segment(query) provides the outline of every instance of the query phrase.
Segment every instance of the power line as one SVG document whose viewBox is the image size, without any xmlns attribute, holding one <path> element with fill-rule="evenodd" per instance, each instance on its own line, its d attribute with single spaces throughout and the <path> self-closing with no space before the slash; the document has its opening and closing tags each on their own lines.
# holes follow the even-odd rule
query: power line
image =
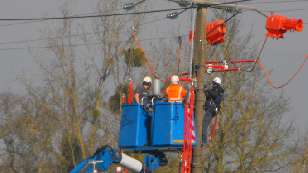
<svg viewBox="0 0 308 173">
<path fill-rule="evenodd" d="M 44 22 L 48 20 L 38 20 L 36 21 L 28 21 L 20 22 L 5 24 L 0 24 L 0 27 L 6 27 L 20 25 L 28 24 L 37 23 Z M 269 10 L 262 10 L 262 9 L 259 11 L 266 12 L 284 12 L 301 11 L 305 11 L 305 9 L 301 8 L 299 9 L 285 9 Z M 162 18 L 153 19 L 152 21 L 148 21 L 148 23 L 152 23 L 166 19 L 166 17 L 160 17 Z"/>
<path fill-rule="evenodd" d="M 18 22 L 6 24 L 0 24 L 0 27 L 6 27 L 18 25 L 29 24 L 34 23 L 38 23 L 48 21 L 46 20 L 38 20 L 36 21 L 28 21 Z M 97 12 L 87 12 L 89 13 L 74 14 L 73 16 L 89 15 L 100 14 Z M 122 8 L 120 9 L 115 9 L 117 10 L 121 10 Z"/>
<path fill-rule="evenodd" d="M 34 23 L 38 23 L 48 21 L 46 20 L 38 20 L 36 21 L 25 21 L 12 23 L 4 24 L 0 24 L 0 27 L 6 27 L 18 25 L 30 24 Z M 88 15 L 95 14 L 99 14 L 96 12 L 92 12 L 88 13 L 83 13 L 76 15 L 78 14 L 73 15 L 73 16 Z"/>
<path fill-rule="evenodd" d="M 275 0 L 277 1 L 273 1 L 261 2 L 253 2 L 252 3 L 250 2 L 246 4 L 274 4 L 289 3 L 304 2 L 308 2 L 308 0 L 291 0 L 283 1 L 279 1 Z"/>
<path fill-rule="evenodd" d="M 56 46 L 40 46 L 34 47 L 28 46 L 30 47 L 16 47 L 0 48 L 0 51 L 18 50 L 33 49 L 47 49 L 55 47 Z M 183 37 L 184 36 L 188 36 L 188 34 L 182 34 L 178 36 L 174 36 L 166 37 L 164 36 L 160 37 L 144 38 L 139 40 L 140 42 L 156 40 L 173 39 L 175 39 L 179 37 L 179 36 Z M 104 44 L 101 42 L 91 42 L 87 43 L 79 43 L 67 45 L 61 45 L 64 47 L 77 47 L 89 45 L 97 45 Z M 119 43 L 123 43 L 127 41 L 118 41 Z"/>
<path fill-rule="evenodd" d="M 259 51 L 255 62 L 251 68 L 247 70 L 243 70 L 246 72 L 253 72 L 261 58 L 261 56 L 264 50 L 266 44 L 268 40 L 268 37 L 265 37 L 263 43 L 262 43 L 260 51 Z"/>
<path fill-rule="evenodd" d="M 284 9 L 270 10 L 262 10 L 260 11 L 267 12 L 287 12 L 300 11 L 304 11 L 307 9 L 299 8 L 297 9 Z"/>
<path fill-rule="evenodd" d="M 0 45 L 19 44 L 22 44 L 30 42 L 35 42 L 49 40 L 53 39 L 57 39 L 73 37 L 77 37 L 87 35 L 93 35 L 104 31 L 97 31 L 95 32 L 89 32 L 77 34 L 73 34 L 61 36 L 53 37 L 47 37 L 34 39 L 18 40 L 12 41 L 8 41 L 0 42 Z M 143 22 L 138 25 L 140 26 L 144 26 L 150 24 L 152 24 L 159 21 L 165 20 L 168 18 L 164 17 L 162 18 L 158 18 Z"/>
<path fill-rule="evenodd" d="M 83 15 L 73 16 L 55 17 L 47 17 L 29 18 L 0 18 L 0 21 L 41 21 L 52 20 L 56 20 L 75 19 L 83 19 L 94 18 L 107 17 L 118 16 L 133 15 L 148 14 L 165 12 L 178 10 L 189 9 L 194 8 L 192 7 L 181 7 L 177 8 L 172 8 L 162 9 L 143 11 L 132 12 L 118 13 L 111 13 L 92 15 Z"/>
<path fill-rule="evenodd" d="M 289 77 L 287 81 L 279 85 L 274 85 L 272 80 L 270 78 L 270 73 L 266 70 L 264 65 L 259 61 L 257 62 L 261 71 L 262 71 L 267 83 L 268 83 L 268 85 L 275 89 L 280 89 L 285 87 L 290 84 L 291 81 L 294 80 L 303 69 L 307 60 L 308 60 L 308 56 L 306 55 L 303 61 L 297 69 L 294 74 L 293 74 Z"/>
<path fill-rule="evenodd" d="M 18 25 L 27 24 L 34 23 L 43 22 L 41 21 L 27 21 L 25 22 L 20 22 L 5 24 L 0 24 L 0 27 L 5 27 Z"/>
<path fill-rule="evenodd" d="M 277 1 L 273 1 L 261 2 L 253 2 L 248 4 L 276 4 L 287 3 L 302 2 L 308 2 L 308 0 L 291 0 L 283 1 L 279 1 L 275 0 Z"/>
<path fill-rule="evenodd" d="M 123 16 L 128 15 L 133 15 L 148 14 L 165 12 L 172 11 L 189 9 L 193 8 L 197 8 L 196 7 L 192 5 L 188 7 L 169 8 L 165 9 L 160 9 L 144 11 L 131 12 L 119 13 L 111 13 L 92 15 L 78 15 L 59 17 L 44 17 L 24 18 L 0 18 L 0 21 L 37 21 L 56 20 L 76 19 L 101 18 L 99 17 L 102 17 Z M 236 1 L 224 2 L 215 4 L 211 4 L 205 5 L 205 7 L 212 8 L 216 7 L 220 5 L 229 4 L 234 4 L 238 3 L 252 1 L 256 1 L 254 0 L 238 0 Z"/>
<path fill-rule="evenodd" d="M 61 36 L 53 37 L 48 37 L 35 39 L 21 40 L 12 41 L 0 42 L 0 45 L 16 44 L 21 44 L 31 42 L 35 42 L 48 40 L 57 39 L 71 37 L 76 37 L 84 35 L 92 35 L 96 33 L 100 33 L 98 32 L 90 32 L 92 33 L 88 32 L 90 33 L 78 34 L 74 34 Z"/>
<path fill-rule="evenodd" d="M 240 10 L 253 11 L 265 17 L 267 17 L 267 15 L 258 9 L 253 7 L 244 6 L 242 5 L 238 5 L 237 3 L 253 1 L 256 1 L 254 0 L 240 0 L 236 1 L 232 1 L 232 4 L 231 2 L 217 3 L 210 2 L 208 1 L 209 2 L 204 2 L 203 7 L 216 8 L 233 9 Z"/>
<path fill-rule="evenodd" d="M 67 35 L 55 37 L 49 37 L 33 39 L 23 40 L 10 41 L 0 42 L 0 45 L 19 44 L 21 44 L 31 42 L 35 42 L 47 40 L 54 39 L 58 39 L 70 37 L 77 37 L 85 35 L 93 35 L 101 32 L 103 31 L 95 31 L 97 32 L 92 32 L 76 34 Z M 155 22 L 161 21 L 166 19 L 166 17 L 162 17 L 164 18 L 158 18 L 140 23 L 140 27 L 141 26 L 154 23 Z M 233 14 L 230 18 L 226 19 L 224 23 L 226 23 L 231 19 L 237 15 L 241 13 L 240 12 L 239 10 L 238 12 Z M 285 9 L 288 10 L 302 10 L 300 9 Z M 308 24 L 306 23 L 305 23 L 303 24 Z M 11 48 L 9 48 L 10 51 Z M 12 49 L 16 49 L 14 48 L 13 48 Z M 31 22 L 33 22 L 32 20 Z M 35 20 L 34 22 L 36 22 Z M 19 49 L 18 47 L 17 49 Z M 22 49 L 24 49 L 23 47 Z"/>
<path fill-rule="evenodd" d="M 235 1 L 223 2 L 215 4 L 211 4 L 205 5 L 208 7 L 212 8 L 222 5 L 235 4 L 244 2 L 257 1 L 255 0 L 239 0 Z"/>
</svg>

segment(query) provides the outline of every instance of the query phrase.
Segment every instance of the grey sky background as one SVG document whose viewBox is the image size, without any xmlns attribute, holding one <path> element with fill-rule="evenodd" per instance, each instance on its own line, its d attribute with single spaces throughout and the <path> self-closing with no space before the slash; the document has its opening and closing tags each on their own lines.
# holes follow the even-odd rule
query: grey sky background
<svg viewBox="0 0 308 173">
<path fill-rule="evenodd" d="M 19 22 L 0 22 L 0 92 L 12 91 L 13 92 L 21 92 L 21 83 L 17 81 L 19 77 L 24 76 L 35 81 L 39 81 L 40 73 L 32 53 L 27 49 L 14 49 L 19 48 L 42 46 L 42 42 L 18 44 L 1 44 L 1 42 L 35 39 L 43 37 L 41 30 L 52 25 L 52 22 L 39 22 L 15 25 L 7 25 Z M 304 31 L 300 33 L 285 33 L 285 39 L 275 40 L 269 40 L 263 53 L 262 60 L 267 69 L 272 70 L 272 79 L 274 83 L 279 84 L 285 82 L 295 71 L 303 60 L 305 54 L 308 54 L 308 29 L 304 24 Z M 97 4 L 97 0 L 72 0 L 68 1 L 60 0 L 0 0 L 0 18 L 7 18 L 61 16 L 61 10 L 65 7 L 72 9 L 72 14 L 82 14 L 94 12 Z M 278 93 L 283 92 L 290 100 L 290 106 L 291 110 L 284 116 L 288 120 L 294 120 L 299 130 L 302 134 L 308 130 L 306 125 L 308 122 L 308 81 L 307 77 L 308 73 L 308 63 L 301 73 L 295 80 L 282 90 L 273 91 Z M 146 26 L 142 28 L 140 38 L 159 37 L 171 35 L 184 34 L 189 30 L 191 12 L 186 12 L 177 19 L 173 21 L 167 20 L 162 20 Z M 301 18 L 308 24 L 308 0 L 306 2 L 266 3 L 263 4 L 259 2 L 282 2 L 286 0 L 257 0 L 250 3 L 242 3 L 249 5 L 268 11 L 293 10 L 278 12 L 281 14 L 292 17 Z M 256 44 L 260 43 L 264 37 L 265 33 L 265 18 L 253 12 L 246 12 L 238 16 L 241 21 L 241 32 L 248 33 L 252 28 Z M 156 9 L 172 7 L 177 7 L 177 5 L 163 0 L 146 0 L 146 9 Z M 149 21 L 159 18 L 163 18 L 166 14 L 154 14 L 145 16 L 145 21 Z"/>
</svg>

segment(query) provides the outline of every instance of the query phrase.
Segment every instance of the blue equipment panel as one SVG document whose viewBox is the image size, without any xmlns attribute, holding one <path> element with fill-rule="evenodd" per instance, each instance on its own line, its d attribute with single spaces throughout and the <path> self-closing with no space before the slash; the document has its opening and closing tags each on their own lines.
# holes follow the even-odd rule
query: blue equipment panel
<svg viewBox="0 0 308 173">
<path fill-rule="evenodd" d="M 122 105 L 122 111 L 120 127 L 119 143 L 119 147 L 121 148 L 125 148 L 140 147 L 147 145 L 147 114 L 144 110 L 139 104 L 134 104 L 128 105 L 124 104 L 126 105 Z"/>
<path fill-rule="evenodd" d="M 176 147 L 181 146 L 183 145 L 184 133 L 184 107 L 182 103 L 173 103 L 166 102 L 162 103 L 156 103 L 154 109 L 153 121 L 152 142 L 153 146 L 160 147 Z"/>
</svg>

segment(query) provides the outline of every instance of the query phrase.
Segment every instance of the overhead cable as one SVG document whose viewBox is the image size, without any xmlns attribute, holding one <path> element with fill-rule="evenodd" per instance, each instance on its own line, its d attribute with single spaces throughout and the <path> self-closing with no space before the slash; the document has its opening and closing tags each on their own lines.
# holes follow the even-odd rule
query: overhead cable
<svg viewBox="0 0 308 173">
<path fill-rule="evenodd" d="M 5 24 L 0 24 L 0 27 L 6 27 L 18 25 L 29 24 L 43 22 L 48 21 L 46 20 L 39 20 L 35 21 L 23 21 L 19 22 L 19 21 L 17 22 Z M 89 13 L 74 14 L 73 16 L 89 15 L 99 14 L 97 13 L 99 12 L 87 12 Z M 117 10 L 121 10 L 122 8 L 120 9 L 115 9 Z"/>
<path fill-rule="evenodd" d="M 89 32 L 77 34 L 78 33 L 74 34 L 60 36 L 50 37 L 39 38 L 33 39 L 18 40 L 8 41 L 0 41 L 0 45 L 18 44 L 22 44 L 31 42 L 46 41 L 44 40 L 59 39 L 64 38 L 77 37 L 87 35 L 93 35 L 104 31 L 96 31 L 94 32 Z M 142 22 L 139 25 L 140 27 L 157 22 L 159 21 L 166 20 L 166 18 L 165 17 L 161 18 L 163 17 L 159 18 L 158 18 Z"/>
<path fill-rule="evenodd" d="M 277 85 L 273 84 L 273 82 L 270 78 L 270 74 L 267 70 L 266 72 L 265 66 L 260 62 L 262 61 L 259 61 L 257 62 L 260 69 L 262 71 L 267 83 L 268 83 L 268 85 L 275 89 L 280 89 L 286 87 L 290 82 L 296 78 L 296 77 L 303 69 L 307 60 L 308 60 L 308 55 L 306 55 L 303 61 L 298 68 L 295 73 L 291 75 L 287 81 L 279 85 Z"/>
<path fill-rule="evenodd" d="M 253 2 L 252 3 L 250 2 L 246 4 L 274 4 L 289 3 L 304 2 L 308 2 L 308 0 L 292 0 L 282 1 L 274 0 L 276 1 L 272 1 L 258 2 Z"/>
<path fill-rule="evenodd" d="M 298 8 L 294 9 L 284 9 L 270 10 L 261 10 L 259 11 L 268 12 L 275 12 L 273 13 L 278 12 L 286 12 L 301 11 L 305 11 L 305 9 L 301 8 Z"/>
<path fill-rule="evenodd" d="M 265 37 L 262 44 L 257 56 L 258 57 L 254 60 L 256 60 L 252 67 L 251 68 L 247 70 L 242 70 L 246 72 L 250 72 L 254 71 L 254 70 L 256 67 L 261 58 L 261 56 L 262 54 L 268 39 L 268 37 Z"/>
<path fill-rule="evenodd" d="M 91 15 L 83 15 L 73 16 L 55 17 L 47 17 L 29 18 L 0 18 L 0 21 L 38 21 L 53 20 L 57 20 L 76 19 L 82 19 L 97 18 L 106 17 L 119 16 L 132 15 L 147 14 L 165 12 L 172 11 L 176 10 L 189 9 L 193 7 L 181 7 L 179 8 L 172 8 L 162 9 L 143 11 L 132 12 L 116 13 L 110 13 Z"/>
<path fill-rule="evenodd" d="M 78 15 L 59 17 L 44 17 L 24 18 L 0 18 L 0 21 L 37 21 L 56 20 L 76 19 L 83 19 L 96 18 L 107 17 L 118 16 L 133 15 L 148 14 L 165 12 L 179 10 L 183 10 L 187 9 L 196 8 L 196 6 L 192 5 L 191 6 L 185 7 L 172 8 L 162 9 L 151 10 L 143 11 L 130 12 L 118 13 L 107 13 L 103 14 L 87 15 Z M 239 0 L 235 1 L 225 2 L 214 4 L 212 4 L 204 5 L 209 8 L 216 7 L 220 5 L 231 4 L 242 3 L 240 2 L 256 1 L 254 0 Z"/>
<path fill-rule="evenodd" d="M 48 49 L 53 47 L 55 46 L 30 46 L 28 47 L 14 47 L 0 48 L 0 51 L 19 50 L 32 49 Z M 174 39 L 180 36 L 187 36 L 187 34 L 183 34 L 178 36 L 162 37 L 159 37 L 145 38 L 138 40 L 141 42 L 145 41 L 158 40 L 170 39 Z M 101 42 L 91 42 L 87 43 L 79 43 L 68 45 L 63 45 L 63 47 L 77 47 L 89 45 L 97 45 L 104 44 Z M 118 43 L 123 43 L 127 41 L 125 41 L 118 41 Z"/>
</svg>

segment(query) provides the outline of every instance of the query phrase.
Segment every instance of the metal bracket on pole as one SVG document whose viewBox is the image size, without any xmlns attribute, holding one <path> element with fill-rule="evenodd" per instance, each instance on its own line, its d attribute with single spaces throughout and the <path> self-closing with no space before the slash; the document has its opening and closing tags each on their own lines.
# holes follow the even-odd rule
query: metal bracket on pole
<svg viewBox="0 0 308 173">
<path fill-rule="evenodd" d="M 194 0 L 192 4 L 192 7 L 212 8 L 223 9 L 233 9 L 237 11 L 240 10 L 254 11 L 266 17 L 268 15 L 266 14 L 260 10 L 254 7 L 247 6 L 243 5 L 239 5 L 231 2 L 229 4 L 228 2 L 222 3 L 212 2 L 201 0 Z"/>
</svg>

